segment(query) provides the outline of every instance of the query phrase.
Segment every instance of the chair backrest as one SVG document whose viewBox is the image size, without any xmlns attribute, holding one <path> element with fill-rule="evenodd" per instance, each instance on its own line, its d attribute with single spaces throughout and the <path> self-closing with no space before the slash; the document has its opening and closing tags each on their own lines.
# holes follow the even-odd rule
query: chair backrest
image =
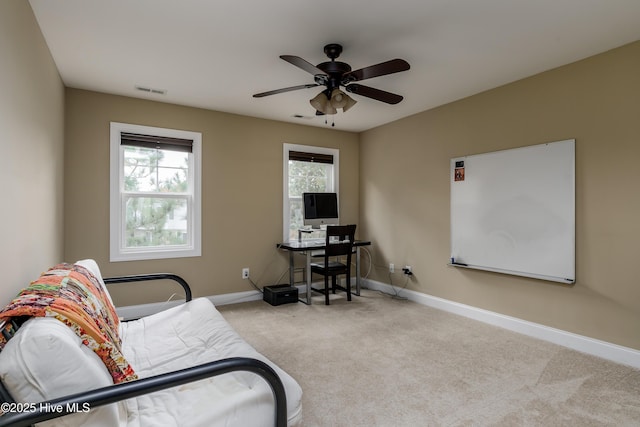
<svg viewBox="0 0 640 427">
<path fill-rule="evenodd" d="M 350 225 L 338 226 L 327 226 L 326 233 L 325 258 L 325 265 L 327 264 L 330 257 L 347 255 L 347 260 L 346 265 L 349 266 L 351 262 L 351 256 L 353 248 L 354 238 L 356 227 L 355 223 Z"/>
</svg>

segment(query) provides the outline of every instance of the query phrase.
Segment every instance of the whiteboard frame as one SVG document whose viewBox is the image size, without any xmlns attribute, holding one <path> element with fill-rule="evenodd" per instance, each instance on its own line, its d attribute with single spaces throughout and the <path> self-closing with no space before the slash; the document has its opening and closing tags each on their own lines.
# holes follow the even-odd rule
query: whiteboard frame
<svg viewBox="0 0 640 427">
<path fill-rule="evenodd" d="M 450 266 L 508 274 L 568 284 L 575 284 L 575 140 L 572 139 L 491 152 L 452 158 L 450 162 L 450 177 L 451 191 L 450 195 L 451 209 L 451 229 Z M 568 153 L 570 158 L 560 166 L 565 169 L 557 172 L 568 176 L 557 191 L 563 191 L 562 195 L 563 211 L 567 211 L 566 218 L 568 226 L 563 226 L 561 236 L 563 240 L 561 245 L 565 252 L 561 254 L 562 264 L 562 274 L 556 275 L 549 275 L 538 265 L 534 265 L 529 268 L 512 269 L 506 268 L 497 261 L 494 266 L 489 262 L 477 263 L 473 256 L 465 260 L 465 256 L 458 256 L 465 251 L 460 249 L 460 233 L 456 228 L 464 229 L 468 224 L 461 227 L 456 224 L 456 218 L 462 217 L 473 216 L 473 214 L 460 215 L 460 193 L 469 190 L 462 190 L 456 178 L 463 181 L 473 179 L 467 172 L 465 176 L 465 168 L 477 158 L 485 162 L 490 159 L 492 166 L 498 168 L 497 173 L 501 172 L 501 163 L 497 160 L 506 160 L 519 161 L 525 166 L 527 161 L 534 162 L 545 162 L 544 156 L 540 161 L 531 157 L 540 153 L 543 157 L 547 148 L 562 150 Z M 535 192 L 535 197 L 545 197 L 539 188 L 534 190 L 538 178 L 535 171 L 533 177 L 526 176 L 514 178 L 514 184 L 508 183 L 504 185 L 514 185 L 521 184 L 516 191 L 523 191 L 527 197 L 526 191 Z M 475 209 L 473 203 L 482 203 L 484 198 L 476 194 L 472 194 L 479 202 L 470 201 L 471 205 L 465 205 L 465 209 Z M 456 171 L 456 162 L 465 161 L 463 169 Z M 514 256 L 518 256 L 517 251 L 522 249 L 524 253 L 531 248 L 523 248 L 519 246 L 514 249 Z M 484 194 L 495 190 L 486 186 L 480 188 Z M 503 220 L 518 223 L 514 215 Z M 558 169 L 554 162 L 549 162 L 548 167 Z M 541 174 L 548 173 L 548 169 L 541 168 Z M 558 194 L 554 194 L 555 204 L 558 199 Z M 554 267 L 552 272 L 557 272 L 558 268 Z M 527 182 L 517 181 L 520 179 L 527 180 Z M 533 187 L 527 190 L 529 183 Z M 502 219 L 491 217 L 497 221 Z M 553 188 L 549 193 L 557 190 Z"/>
</svg>

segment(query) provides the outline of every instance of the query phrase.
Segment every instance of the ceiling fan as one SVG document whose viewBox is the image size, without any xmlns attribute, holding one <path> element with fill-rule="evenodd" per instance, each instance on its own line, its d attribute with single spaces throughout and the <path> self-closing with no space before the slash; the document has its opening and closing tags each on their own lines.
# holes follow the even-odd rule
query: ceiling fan
<svg viewBox="0 0 640 427">
<path fill-rule="evenodd" d="M 336 114 L 338 108 L 342 108 L 344 113 L 357 102 L 340 90 L 341 85 L 348 92 L 352 93 L 390 104 L 397 104 L 404 98 L 399 95 L 356 83 L 363 80 L 408 70 L 410 66 L 405 60 L 395 59 L 367 67 L 352 71 L 351 66 L 345 62 L 334 61 L 341 55 L 343 49 L 340 44 L 329 44 L 324 47 L 324 52 L 331 60 L 314 65 L 299 57 L 291 55 L 281 55 L 280 58 L 308 72 L 314 76 L 315 83 L 305 84 L 254 94 L 253 97 L 259 98 L 280 93 L 321 86 L 327 87 L 316 96 L 310 100 L 310 104 L 316 109 L 316 115 Z"/>
</svg>

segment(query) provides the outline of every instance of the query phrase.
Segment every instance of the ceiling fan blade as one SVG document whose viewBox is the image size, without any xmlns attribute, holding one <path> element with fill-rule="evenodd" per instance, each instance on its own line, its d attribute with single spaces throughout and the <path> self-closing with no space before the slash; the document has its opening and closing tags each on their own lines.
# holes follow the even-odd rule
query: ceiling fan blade
<svg viewBox="0 0 640 427">
<path fill-rule="evenodd" d="M 348 84 L 349 82 L 358 81 L 371 78 L 395 73 L 408 70 L 410 69 L 410 65 L 404 60 L 400 59 L 394 59 L 388 61 L 367 67 L 345 73 L 343 76 L 343 84 Z"/>
<path fill-rule="evenodd" d="M 302 84 L 304 85 L 300 85 L 284 88 L 279 89 L 255 94 L 252 96 L 258 98 L 276 94 L 303 89 L 314 87 L 318 86 L 318 84 Z"/>
<path fill-rule="evenodd" d="M 314 65 L 303 59 L 297 56 L 289 55 L 281 55 L 280 58 L 290 63 L 315 76 L 319 74 L 326 75 L 326 73 Z"/>
<path fill-rule="evenodd" d="M 383 102 L 390 104 L 396 104 L 403 100 L 403 97 L 399 95 L 374 88 L 358 84 L 351 84 L 345 87 L 348 92 L 349 92 L 367 97 Z"/>
</svg>

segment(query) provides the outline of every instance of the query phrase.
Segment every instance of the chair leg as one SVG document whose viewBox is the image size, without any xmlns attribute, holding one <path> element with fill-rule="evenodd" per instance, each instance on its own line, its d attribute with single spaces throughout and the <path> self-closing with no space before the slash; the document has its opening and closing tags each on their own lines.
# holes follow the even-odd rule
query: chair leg
<svg viewBox="0 0 640 427">
<path fill-rule="evenodd" d="M 325 291 L 324 290 L 325 298 L 325 305 L 330 305 L 329 299 L 329 295 L 328 280 L 329 280 L 328 276 L 325 275 L 324 277 Z"/>
<path fill-rule="evenodd" d="M 336 292 L 337 281 L 337 277 L 338 276 L 334 275 L 332 277 L 332 293 L 335 294 Z"/>
<path fill-rule="evenodd" d="M 352 300 L 351 295 L 351 285 L 350 274 L 347 274 L 346 281 L 347 296 L 347 300 L 350 301 Z"/>
</svg>

